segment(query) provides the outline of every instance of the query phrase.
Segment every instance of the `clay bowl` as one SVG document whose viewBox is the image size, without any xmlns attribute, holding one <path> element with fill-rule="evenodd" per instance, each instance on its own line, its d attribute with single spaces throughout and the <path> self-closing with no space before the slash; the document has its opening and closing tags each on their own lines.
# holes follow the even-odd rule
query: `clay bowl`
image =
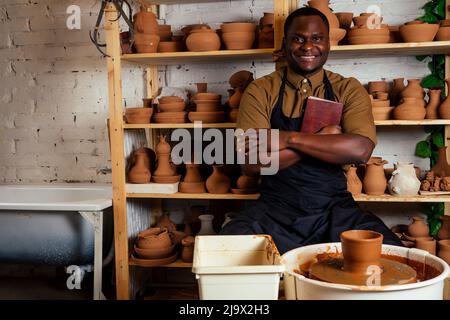
<svg viewBox="0 0 450 320">
<path fill-rule="evenodd" d="M 369 36 L 388 36 L 390 32 L 388 28 L 372 29 L 367 28 L 363 28 L 359 27 L 361 28 L 352 28 L 349 32 L 349 37 Z"/>
<path fill-rule="evenodd" d="M 344 29 L 336 28 L 332 28 L 329 33 L 330 41 L 330 45 L 338 45 L 338 42 L 344 38 L 346 34 L 347 31 Z"/>
<path fill-rule="evenodd" d="M 388 120 L 392 118 L 392 114 L 394 107 L 375 107 L 377 108 L 372 108 L 372 110 L 373 116 L 375 121 L 386 120 Z"/>
<path fill-rule="evenodd" d="M 390 107 L 390 100 L 373 99 L 372 102 L 372 108 L 389 107 Z"/>
<path fill-rule="evenodd" d="M 348 40 L 349 44 L 353 45 L 370 44 L 376 44 L 389 43 L 390 37 L 389 35 L 385 36 L 359 36 L 349 37 Z"/>
<path fill-rule="evenodd" d="M 188 116 L 190 121 L 193 122 L 197 121 L 201 121 L 205 123 L 217 123 L 224 122 L 225 120 L 225 112 L 221 111 L 219 112 L 189 112 Z"/>
<path fill-rule="evenodd" d="M 144 231 L 139 233 L 137 239 L 137 247 L 144 249 L 156 249 L 170 247 L 172 244 L 172 242 L 168 232 L 158 227 L 156 228 L 150 228 Z"/>
<path fill-rule="evenodd" d="M 432 41 L 436 35 L 439 29 L 439 25 L 437 24 L 417 23 L 419 24 L 408 24 L 400 26 L 400 33 L 402 37 L 405 42 L 423 42 Z"/>
<path fill-rule="evenodd" d="M 180 181 L 180 179 L 181 175 L 169 176 L 158 176 L 152 175 L 152 178 L 153 182 L 158 183 L 166 184 L 171 183 L 175 183 Z"/>
<path fill-rule="evenodd" d="M 450 26 L 441 26 L 438 31 L 436 35 L 436 36 L 435 40 L 440 41 L 446 41 L 450 40 Z"/>
<path fill-rule="evenodd" d="M 240 50 L 251 49 L 255 40 L 255 32 L 247 32 L 238 31 L 234 32 L 227 32 L 222 34 L 222 38 L 224 42 L 227 49 L 230 50 Z"/>
<path fill-rule="evenodd" d="M 179 102 L 183 102 L 185 101 L 181 98 L 177 96 L 163 96 L 165 97 L 160 97 L 158 101 L 160 102 L 158 103 L 166 103 Z"/>
<path fill-rule="evenodd" d="M 132 124 L 143 124 L 150 123 L 151 118 L 153 113 L 153 108 L 127 108 L 125 112 L 125 116 L 127 123 Z"/>
<path fill-rule="evenodd" d="M 340 28 L 345 29 L 350 29 L 352 22 L 353 17 L 353 13 L 351 12 L 338 12 L 334 14 L 338 17 L 339 23 Z"/>
<path fill-rule="evenodd" d="M 163 103 L 159 103 L 158 107 L 160 112 L 180 112 L 184 110 L 185 110 L 186 106 L 184 100 L 183 102 L 179 102 Z"/>
<path fill-rule="evenodd" d="M 216 93 L 206 92 L 204 93 L 197 93 L 193 98 L 194 102 L 198 101 L 199 100 L 221 100 L 221 95 Z"/>
<path fill-rule="evenodd" d="M 153 53 L 157 52 L 158 45 L 160 40 L 160 36 L 158 35 L 152 34 L 148 34 L 140 33 L 136 32 L 134 36 L 135 36 L 135 46 L 138 53 Z"/>
<path fill-rule="evenodd" d="M 236 32 L 245 32 L 254 33 L 256 29 L 256 25 L 254 23 L 242 22 L 228 22 L 230 23 L 225 23 L 221 25 L 221 29 L 223 33 Z"/>
<path fill-rule="evenodd" d="M 177 41 L 160 41 L 158 47 L 158 52 L 179 52 L 183 50 L 183 45 L 181 42 Z"/>
<path fill-rule="evenodd" d="M 145 259 L 158 259 L 165 258 L 171 256 L 174 250 L 175 246 L 175 244 L 174 244 L 170 246 L 157 249 L 145 249 L 134 246 L 134 249 L 138 256 Z"/>
<path fill-rule="evenodd" d="M 206 193 L 205 182 L 181 182 L 179 186 L 179 192 L 184 193 Z"/>
<path fill-rule="evenodd" d="M 223 111 L 223 108 L 221 104 L 216 102 L 198 102 L 197 100 L 196 105 L 196 111 L 201 112 L 210 112 Z"/>
<path fill-rule="evenodd" d="M 193 52 L 212 51 L 219 50 L 221 46 L 220 36 L 214 30 L 208 29 L 202 29 L 198 29 L 192 30 L 186 40 L 186 46 L 188 50 Z"/>
<path fill-rule="evenodd" d="M 393 118 L 397 120 L 422 120 L 425 118 L 426 112 L 425 108 L 419 108 L 416 106 L 407 106 L 409 107 L 404 107 L 400 108 L 398 107 L 394 108 L 393 114 Z"/>
<path fill-rule="evenodd" d="M 187 120 L 187 112 L 159 112 L 161 113 L 156 113 L 153 117 L 154 122 L 157 123 L 185 123 Z"/>
</svg>

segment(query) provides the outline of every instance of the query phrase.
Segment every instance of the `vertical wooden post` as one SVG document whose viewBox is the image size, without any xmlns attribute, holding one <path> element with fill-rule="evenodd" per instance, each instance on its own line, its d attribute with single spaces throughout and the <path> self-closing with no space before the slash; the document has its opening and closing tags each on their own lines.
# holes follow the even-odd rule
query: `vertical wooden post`
<svg viewBox="0 0 450 320">
<path fill-rule="evenodd" d="M 114 226 L 116 281 L 117 299 L 123 300 L 129 298 L 129 276 L 128 253 L 127 212 L 126 213 L 125 170 L 124 145 L 123 116 L 121 72 L 121 49 L 120 47 L 118 13 L 114 5 L 108 4 L 105 11 L 105 20 L 104 27 L 106 35 L 107 53 L 109 57 L 107 59 L 108 81 L 108 97 L 110 125 L 112 174 L 113 198 L 114 220 Z"/>
</svg>

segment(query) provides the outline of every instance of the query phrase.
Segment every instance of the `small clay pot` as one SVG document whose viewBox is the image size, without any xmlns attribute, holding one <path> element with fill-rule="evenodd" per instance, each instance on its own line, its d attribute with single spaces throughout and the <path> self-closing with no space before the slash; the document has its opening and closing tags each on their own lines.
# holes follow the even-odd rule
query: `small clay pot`
<svg viewBox="0 0 450 320">
<path fill-rule="evenodd" d="M 132 124 L 146 124 L 151 122 L 151 118 L 153 113 L 153 108 L 126 108 L 125 113 L 125 118 L 127 123 Z"/>
<path fill-rule="evenodd" d="M 436 240 L 432 239 L 433 240 L 429 240 L 426 236 L 425 238 L 419 238 L 421 237 L 417 238 L 416 239 L 415 247 L 418 249 L 424 250 L 428 252 L 433 255 L 436 255 Z"/>
<path fill-rule="evenodd" d="M 156 123 L 183 123 L 187 122 L 187 112 L 183 111 L 181 112 L 160 112 L 156 113 L 153 117 L 153 121 Z"/>
<path fill-rule="evenodd" d="M 450 216 L 445 215 L 441 217 L 440 218 L 440 219 L 442 223 L 441 228 L 440 228 L 438 233 L 437 234 L 437 238 L 440 240 L 445 240 L 450 239 Z"/>
<path fill-rule="evenodd" d="M 400 105 L 395 108 L 393 113 L 394 119 L 401 120 L 423 120 L 426 115 L 425 103 L 423 99 L 413 98 L 403 98 Z"/>
<path fill-rule="evenodd" d="M 199 112 L 214 112 L 223 111 L 223 107 L 222 106 L 218 100 L 203 100 L 205 101 L 200 100 L 196 100 L 196 111 Z"/>
<path fill-rule="evenodd" d="M 342 251 L 344 258 L 344 270 L 356 274 L 368 274 L 368 268 L 372 266 L 378 266 L 380 265 L 379 261 L 381 257 L 381 251 L 382 247 L 383 235 L 377 232 L 366 230 L 350 230 L 342 232 L 340 236 L 342 245 Z"/>
<path fill-rule="evenodd" d="M 223 33 L 237 32 L 241 32 L 254 33 L 256 29 L 256 25 L 254 23 L 240 22 L 228 22 L 230 23 L 225 23 L 221 25 L 221 29 Z"/>
<path fill-rule="evenodd" d="M 134 163 L 133 167 L 129 171 L 127 175 L 129 183 L 142 184 L 149 183 L 151 178 L 150 161 L 146 152 L 144 149 L 139 149 L 133 153 Z"/>
<path fill-rule="evenodd" d="M 159 103 L 158 108 L 160 112 L 180 112 L 185 110 L 186 106 L 185 102 L 183 101 L 181 102 L 162 103 L 161 102 Z"/>
<path fill-rule="evenodd" d="M 155 150 L 157 154 L 157 155 L 166 154 L 170 154 L 171 150 L 171 148 L 169 144 L 167 143 L 165 135 L 160 135 L 159 138 L 159 142 L 156 147 Z"/>
<path fill-rule="evenodd" d="M 177 41 L 174 41 L 167 40 L 163 41 L 160 41 L 158 45 L 157 51 L 162 53 L 165 52 L 179 52 L 183 51 L 183 45 L 181 42 Z"/>
<path fill-rule="evenodd" d="M 433 41 L 439 29 L 439 24 L 417 23 L 413 23 L 408 23 L 404 25 L 400 26 L 400 33 L 405 43 L 406 42 L 424 42 Z"/>
<path fill-rule="evenodd" d="M 251 49 L 255 40 L 255 32 L 248 32 L 236 31 L 234 32 L 227 32 L 222 34 L 222 38 L 225 44 L 227 50 L 242 50 Z"/>
<path fill-rule="evenodd" d="M 203 179 L 200 173 L 199 168 L 200 170 L 200 165 L 198 164 L 186 164 L 186 174 L 183 181 L 186 182 L 192 183 L 193 182 L 203 182 Z"/>
<path fill-rule="evenodd" d="M 440 240 L 438 243 L 438 257 L 439 257 L 445 261 L 450 265 L 450 240 Z"/>
<path fill-rule="evenodd" d="M 216 194 L 224 194 L 228 193 L 231 185 L 231 181 L 229 177 L 225 174 L 223 172 L 223 165 L 213 165 L 213 172 L 208 178 L 206 181 L 206 187 L 209 193 Z"/>
<path fill-rule="evenodd" d="M 172 246 L 172 242 L 170 237 L 168 231 L 158 227 L 156 228 L 150 228 L 138 234 L 137 241 L 137 247 L 144 249 L 155 249 L 166 248 Z"/>
<path fill-rule="evenodd" d="M 414 98 L 423 99 L 425 93 L 423 89 L 420 84 L 420 79 L 409 79 L 408 81 L 408 85 L 401 91 L 400 96 L 402 98 Z"/>
<path fill-rule="evenodd" d="M 150 11 L 150 9 L 143 6 L 141 6 L 141 11 L 135 14 L 133 19 L 134 23 L 134 28 L 137 34 L 138 33 L 158 35 L 159 31 L 159 29 L 157 19 L 155 14 Z"/>
<path fill-rule="evenodd" d="M 408 227 L 408 234 L 412 237 L 418 238 L 419 237 L 428 237 L 429 235 L 429 228 L 427 224 L 425 223 L 424 218 L 418 217 L 412 217 L 413 221 Z"/>
<path fill-rule="evenodd" d="M 388 162 L 378 157 L 372 157 L 367 164 L 363 181 L 363 185 L 365 193 L 369 195 L 384 195 L 387 185 L 387 180 L 385 176 L 384 170 L 383 166 Z"/>
<path fill-rule="evenodd" d="M 183 238 L 181 242 L 181 243 L 183 247 L 182 251 L 181 256 L 182 261 L 187 262 L 192 262 L 193 260 L 194 250 L 195 238 L 191 236 L 186 236 L 188 237 Z"/>
<path fill-rule="evenodd" d="M 201 29 L 196 29 L 192 30 L 186 40 L 186 45 L 188 50 L 196 52 L 207 51 L 212 51 L 219 50 L 221 45 L 220 39 L 216 32 L 213 30 L 202 27 Z"/>
<path fill-rule="evenodd" d="M 191 193 L 195 194 L 206 193 L 205 182 L 201 181 L 202 182 L 181 182 L 179 185 L 179 192 L 184 193 Z"/>
<path fill-rule="evenodd" d="M 193 98 L 194 101 L 199 100 L 221 100 L 221 95 L 216 93 L 209 92 L 205 92 L 203 93 L 197 93 Z"/>
<path fill-rule="evenodd" d="M 169 103 L 180 102 L 184 102 L 184 99 L 181 98 L 177 96 L 163 96 L 165 97 L 160 97 L 158 100 L 159 103 Z"/>
</svg>

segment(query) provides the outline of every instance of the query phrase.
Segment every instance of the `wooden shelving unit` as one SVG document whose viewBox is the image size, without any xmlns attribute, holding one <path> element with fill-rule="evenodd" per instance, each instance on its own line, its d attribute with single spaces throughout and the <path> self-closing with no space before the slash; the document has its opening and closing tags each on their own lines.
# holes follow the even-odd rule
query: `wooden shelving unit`
<svg viewBox="0 0 450 320">
<path fill-rule="evenodd" d="M 215 200 L 255 200 L 259 198 L 259 194 L 246 194 L 244 195 L 228 193 L 226 194 L 215 194 L 205 193 L 199 194 L 179 193 L 181 192 L 173 194 L 157 194 L 147 193 L 141 194 L 135 193 L 131 194 L 127 194 L 127 198 L 139 198 L 162 199 L 190 199 Z"/>
<path fill-rule="evenodd" d="M 375 125 L 378 126 L 415 126 L 436 125 L 450 125 L 450 120 L 443 119 L 429 120 L 431 119 L 426 119 L 424 120 L 417 120 L 419 121 L 411 120 L 387 120 L 375 121 Z"/>
<path fill-rule="evenodd" d="M 161 124 L 151 123 L 149 124 L 124 124 L 123 127 L 125 129 L 174 129 L 181 128 L 192 129 L 196 128 L 195 123 L 187 123 L 175 124 L 167 123 Z M 200 128 L 236 128 L 236 123 L 203 123 Z"/>
</svg>

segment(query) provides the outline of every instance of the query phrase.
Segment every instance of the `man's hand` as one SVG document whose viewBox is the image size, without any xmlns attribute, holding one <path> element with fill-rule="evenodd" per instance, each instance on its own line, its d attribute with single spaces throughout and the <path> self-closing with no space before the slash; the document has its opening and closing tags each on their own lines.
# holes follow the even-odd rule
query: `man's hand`
<svg viewBox="0 0 450 320">
<path fill-rule="evenodd" d="M 317 134 L 325 135 L 326 134 L 342 134 L 342 128 L 338 125 L 330 125 L 321 129 Z"/>
</svg>

